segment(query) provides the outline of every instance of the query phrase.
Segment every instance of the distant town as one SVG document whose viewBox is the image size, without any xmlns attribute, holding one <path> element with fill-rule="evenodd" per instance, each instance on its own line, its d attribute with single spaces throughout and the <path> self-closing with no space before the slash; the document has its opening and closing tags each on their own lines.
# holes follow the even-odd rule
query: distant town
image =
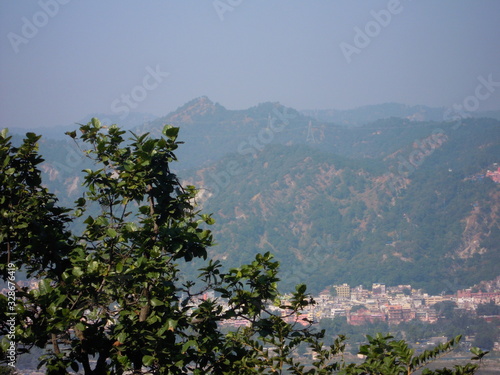
<svg viewBox="0 0 500 375">
<path fill-rule="evenodd" d="M 370 289 L 366 289 L 362 286 L 352 287 L 347 284 L 335 285 L 313 297 L 317 304 L 307 307 L 301 314 L 293 316 L 287 316 L 286 312 L 274 306 L 270 306 L 269 310 L 280 311 L 287 322 L 308 325 L 309 321 L 318 322 L 322 319 L 343 316 L 347 317 L 347 322 L 352 325 L 360 325 L 378 322 L 387 322 L 390 326 L 417 319 L 424 322 L 433 323 L 439 319 L 441 312 L 433 306 L 439 302 L 450 301 L 455 302 L 458 309 L 475 313 L 478 305 L 493 302 L 498 306 L 500 302 L 500 276 L 496 280 L 482 284 L 481 288 L 471 288 L 457 291 L 457 293 L 449 295 L 430 295 L 419 290 L 413 289 L 411 285 L 401 285 L 389 287 L 381 283 L 374 283 Z M 239 326 L 249 324 L 246 320 L 235 319 L 224 323 L 229 326 Z M 489 322 L 499 316 L 480 316 Z M 285 294 L 283 302 L 290 297 Z M 214 297 L 206 294 L 205 298 Z"/>
<path fill-rule="evenodd" d="M 318 322 L 322 319 L 340 317 L 346 317 L 348 324 L 357 325 L 379 322 L 386 322 L 390 325 L 397 325 L 401 323 L 417 319 L 423 322 L 434 323 L 439 319 L 441 312 L 434 306 L 438 303 L 452 300 L 456 305 L 456 309 L 469 312 L 475 314 L 478 305 L 492 303 L 500 306 L 500 275 L 495 280 L 481 283 L 482 286 L 459 290 L 454 294 L 430 295 L 419 289 L 415 289 L 410 285 L 387 286 L 382 283 L 373 283 L 370 290 L 360 286 L 352 287 L 348 284 L 334 285 L 313 297 L 316 303 L 309 306 L 297 315 L 289 316 L 285 310 L 273 305 L 268 306 L 268 310 L 282 314 L 285 321 L 306 326 L 313 322 Z M 222 322 L 226 326 L 238 327 L 249 324 L 247 320 L 241 319 L 233 319 Z M 20 286 L 27 286 L 31 289 L 38 288 L 38 281 L 32 279 L 20 282 Z M 216 297 L 213 291 L 203 294 L 200 300 L 212 299 Z M 477 316 L 491 322 L 500 317 L 500 316 Z M 292 296 L 285 294 L 282 299 L 283 305 Z M 222 299 L 220 302 L 224 309 L 228 308 L 226 300 Z M 4 294 L 8 291 L 4 289 L 0 292 Z"/>
<path fill-rule="evenodd" d="M 417 319 L 423 322 L 436 323 L 443 313 L 436 304 L 440 302 L 450 301 L 456 304 L 456 309 L 469 312 L 479 318 L 489 322 L 498 321 L 500 315 L 488 316 L 477 315 L 476 310 L 479 305 L 493 303 L 500 306 L 500 276 L 492 281 L 483 281 L 480 285 L 458 291 L 454 294 L 430 295 L 409 285 L 387 286 L 382 283 L 373 283 L 370 289 L 360 286 L 352 287 L 348 284 L 334 285 L 330 287 L 313 297 L 316 303 L 308 307 L 298 314 L 290 314 L 285 310 L 273 305 L 268 306 L 268 310 L 281 315 L 287 323 L 306 326 L 319 323 L 320 320 L 327 318 L 345 317 L 348 324 L 358 326 L 371 323 L 384 322 L 394 327 L 401 323 Z M 241 318 L 236 318 L 221 322 L 222 327 L 235 328 L 249 325 L 249 321 Z M 34 279 L 19 281 L 20 286 L 26 286 L 32 289 L 38 288 L 38 281 Z M 213 291 L 204 294 L 195 302 L 195 306 L 204 300 L 217 298 Z M 434 345 L 446 342 L 447 338 L 443 336 L 429 339 L 430 343 Z M 44 373 L 38 370 L 23 368 L 22 374 L 41 375 Z M 219 299 L 220 303 L 224 309 L 228 309 L 227 300 Z M 284 295 L 281 301 L 284 305 L 292 295 Z M 500 343 L 496 342 L 492 351 L 500 351 Z M 4 288 L 1 292 L 5 294 L 8 291 Z"/>
<path fill-rule="evenodd" d="M 492 171 L 493 170 L 488 170 L 484 173 L 480 173 L 476 174 L 469 178 L 467 179 L 475 181 L 482 180 L 485 178 L 489 178 L 490 179 L 496 183 L 500 183 L 500 167 L 497 167 L 498 163 L 494 163 L 494 166 L 498 168 L 497 169 Z"/>
</svg>

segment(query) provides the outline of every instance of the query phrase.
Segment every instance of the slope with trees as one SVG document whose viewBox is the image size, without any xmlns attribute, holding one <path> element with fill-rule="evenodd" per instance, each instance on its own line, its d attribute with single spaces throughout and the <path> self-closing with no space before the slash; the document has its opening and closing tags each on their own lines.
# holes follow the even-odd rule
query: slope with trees
<svg viewBox="0 0 500 375">
<path fill-rule="evenodd" d="M 435 145 L 415 169 L 398 171 L 399 156 L 407 158 L 415 149 L 413 138 L 416 134 L 428 136 L 437 125 L 425 124 L 415 131 L 401 120 L 394 119 L 379 128 L 388 139 L 381 140 L 365 131 L 364 145 L 370 158 L 348 158 L 319 150 L 311 145 L 269 145 L 254 157 L 232 154 L 211 166 L 188 175 L 188 180 L 201 187 L 201 203 L 224 225 L 216 230 L 220 245 L 212 251 L 213 256 L 236 262 L 248 261 L 258 251 L 272 251 L 281 263 L 305 280 L 316 293 L 332 284 L 345 283 L 368 286 L 374 282 L 383 282 L 389 285 L 410 284 L 431 293 L 452 292 L 497 276 L 499 229 L 500 197 L 497 184 L 488 179 L 473 181 L 469 177 L 494 165 L 499 149 L 498 122 L 490 120 L 473 120 L 465 122 L 460 129 L 454 130 L 452 124 L 439 124 L 447 137 L 444 143 Z M 284 277 L 285 287 L 292 289 L 298 278 Z M 237 165 L 232 174 L 228 173 L 229 165 Z M 401 182 L 400 189 L 394 189 L 394 180 Z M 404 124 L 405 132 L 398 128 L 396 124 Z"/>
<path fill-rule="evenodd" d="M 207 226 L 214 223 L 210 216 L 196 211 L 194 204 L 196 190 L 191 186 L 182 186 L 169 167 L 176 159 L 178 129 L 166 126 L 159 138 L 133 134 L 129 140 L 122 138 L 125 132 L 116 126 L 103 128 L 97 119 L 80 127 L 81 136 L 71 131 L 69 136 L 82 142 L 81 148 L 96 164 L 85 171 L 85 195 L 78 199 L 73 211 L 58 206 L 56 197 L 41 185 L 39 165 L 43 161 L 37 152 L 38 136 L 29 132 L 20 147 L 14 147 L 6 130 L 0 132 L 1 224 L 1 276 L 13 292 L 0 298 L 2 359 L 10 363 L 6 355 L 12 339 L 20 353 L 34 346 L 48 349 L 42 361 L 48 374 L 67 374 L 70 370 L 93 374 L 155 373 L 160 374 L 251 374 L 264 373 L 325 374 L 337 371 L 343 374 L 379 373 L 388 374 L 409 374 L 456 347 L 459 337 L 430 351 L 417 354 L 402 341 L 394 341 L 388 336 L 369 337 L 369 344 L 359 349 L 367 358 L 361 365 L 345 363 L 339 356 L 344 351 L 343 336 L 326 348 L 321 341 L 323 333 L 288 323 L 268 310 L 269 303 L 279 303 L 277 264 L 269 253 L 256 256 L 254 262 L 222 273 L 218 262 L 207 261 L 196 281 L 184 278 L 177 264 L 207 257 L 207 248 L 212 245 L 212 235 Z M 285 314 L 294 315 L 313 302 L 303 285 L 299 285 L 290 299 L 279 306 Z M 304 342 L 316 353 L 314 362 L 307 367 L 291 355 Z M 224 334 L 219 328 L 219 322 L 235 318 L 246 319 L 248 327 Z M 32 288 L 18 284 L 12 277 L 13 269 L 22 269 L 37 280 L 37 286 Z M 84 217 L 85 228 L 81 234 L 71 233 L 66 227 L 75 217 Z M 468 364 L 451 370 L 424 373 L 472 374 L 478 365 Z M 14 332 L 5 324 L 10 305 L 15 312 Z M 221 296 L 212 299 L 200 298 L 209 289 Z M 89 205 L 97 205 L 99 213 L 86 216 Z M 474 348 L 475 359 L 480 359 L 486 354 Z M 221 304 L 220 297 L 227 300 L 225 307 Z"/>
</svg>

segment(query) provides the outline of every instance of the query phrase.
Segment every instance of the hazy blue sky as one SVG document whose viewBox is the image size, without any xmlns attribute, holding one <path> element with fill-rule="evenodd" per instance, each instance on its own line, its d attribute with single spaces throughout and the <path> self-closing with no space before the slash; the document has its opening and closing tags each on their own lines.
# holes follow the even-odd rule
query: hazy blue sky
<svg viewBox="0 0 500 375">
<path fill-rule="evenodd" d="M 91 113 L 101 112 L 125 115 L 128 110 L 164 115 L 196 97 L 204 95 L 230 109 L 242 109 L 267 101 L 277 101 L 297 109 L 352 108 L 363 105 L 390 102 L 436 106 L 449 106 L 475 94 L 479 76 L 500 83 L 500 1 L 420 0 L 361 1 L 343 0 L 205 0 L 141 0 L 46 0 L 34 1 L 2 0 L 0 4 L 0 127 L 32 127 L 71 124 Z M 482 89 L 479 110 L 500 109 L 500 88 L 498 84 Z M 358 29 L 371 35 L 360 36 Z"/>
</svg>

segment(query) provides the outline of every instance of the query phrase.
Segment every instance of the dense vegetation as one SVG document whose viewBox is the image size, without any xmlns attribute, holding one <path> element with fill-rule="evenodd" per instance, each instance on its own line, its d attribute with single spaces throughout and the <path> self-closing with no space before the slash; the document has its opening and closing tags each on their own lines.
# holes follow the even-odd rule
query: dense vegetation
<svg viewBox="0 0 500 375">
<path fill-rule="evenodd" d="M 0 133 L 0 176 L 1 182 L 0 217 L 0 273 L 10 292 L 0 297 L 2 361 L 14 367 L 16 354 L 29 351 L 33 346 L 47 350 L 40 363 L 48 374 L 65 374 L 82 370 L 86 374 L 187 374 L 282 374 L 286 372 L 296 374 L 411 374 L 458 346 L 461 336 L 418 354 L 404 341 L 378 334 L 359 349 L 366 359 L 360 364 L 344 362 L 345 338 L 340 335 L 329 347 L 323 344 L 324 332 L 315 332 L 309 327 L 285 322 L 281 316 L 295 317 L 307 306 L 314 302 L 306 292 L 306 286 L 299 284 L 289 300 L 282 300 L 277 288 L 279 265 L 270 253 L 258 254 L 251 263 L 223 272 L 219 262 L 209 259 L 196 279 L 185 278 L 179 266 L 196 258 L 207 259 L 207 250 L 213 243 L 211 231 L 206 227 L 214 223 L 211 216 L 197 212 L 193 204 L 197 192 L 193 186 L 183 186 L 169 167 L 176 157 L 178 127 L 165 126 L 160 137 L 132 134 L 128 140 L 123 137 L 126 132 L 115 126 L 104 128 L 95 118 L 89 124 L 80 126 L 80 134 L 69 132 L 93 162 L 93 168 L 85 169 L 85 194 L 77 199 L 73 210 L 58 206 L 56 197 L 43 187 L 39 167 L 43 160 L 38 153 L 39 136 L 29 132 L 19 147 L 13 146 L 6 130 Z M 474 374 L 478 366 L 470 363 L 463 366 L 434 371 L 425 369 L 423 374 Z M 247 321 L 246 327 L 225 334 L 218 326 L 231 318 Z M 303 345 L 307 345 L 315 357 L 311 364 L 302 364 L 293 354 Z M 35 287 L 19 285 L 15 275 L 20 268 L 39 281 Z M 72 233 L 67 225 L 73 218 L 86 216 L 82 233 Z M 473 347 L 474 360 L 481 360 L 486 353 Z M 87 207 L 98 206 L 98 214 L 89 214 Z M 8 322 L 8 311 L 15 312 L 14 324 Z M 268 308 L 273 302 L 281 313 L 275 314 Z M 216 298 L 201 297 L 208 291 L 216 292 Z"/>
<path fill-rule="evenodd" d="M 428 149 L 423 161 L 411 170 L 403 169 L 398 155 L 407 159 L 414 149 L 413 140 L 418 136 L 426 140 L 438 124 L 409 124 L 399 119 L 392 119 L 363 130 L 364 139 L 358 140 L 369 157 L 363 158 L 352 149 L 350 158 L 322 151 L 326 145 L 269 145 L 253 157 L 236 154 L 227 157 L 191 177 L 193 182 L 207 188 L 204 206 L 221 222 L 219 248 L 212 254 L 236 262 L 245 261 L 258 251 L 272 251 L 286 268 L 293 270 L 316 291 L 334 283 L 363 284 L 367 286 L 374 282 L 383 282 L 389 285 L 410 284 L 431 293 L 451 292 L 497 276 L 498 252 L 494 244 L 500 241 L 497 217 L 500 206 L 497 184 L 489 179 L 475 180 L 471 177 L 492 168 L 500 151 L 498 122 L 490 120 L 470 120 L 454 131 L 452 124 L 440 124 L 439 135 L 442 143 Z M 291 288 L 298 279 L 291 276 L 285 279 L 285 287 Z M 370 135 L 374 129 L 380 129 L 386 136 L 378 140 L 377 135 Z M 238 166 L 233 175 L 226 172 L 231 162 Z M 477 245 L 471 246 L 472 239 L 477 240 Z"/>
<path fill-rule="evenodd" d="M 297 282 L 306 282 L 314 293 L 334 283 L 368 286 L 375 281 L 389 285 L 408 284 L 431 293 L 452 292 L 498 276 L 496 265 L 500 260 L 496 245 L 500 239 L 498 220 L 500 205 L 498 186 L 489 179 L 474 178 L 495 167 L 500 150 L 500 128 L 498 120 L 466 118 L 459 122 L 410 121 L 406 118 L 388 118 L 351 128 L 317 121 L 276 103 L 264 103 L 247 110 L 231 111 L 203 97 L 188 103 L 169 115 L 142 126 L 139 130 L 161 135 L 161 124 L 166 122 L 182 126 L 180 136 L 187 144 L 177 152 L 181 160 L 175 170 L 183 180 L 199 187 L 198 201 L 222 225 L 215 229 L 218 245 L 210 249 L 210 255 L 231 267 L 252 260 L 257 253 L 271 251 L 284 267 L 282 287 L 291 291 Z M 41 139 L 41 150 L 48 161 L 43 164 L 44 184 L 57 195 L 63 205 L 69 205 L 83 193 L 80 187 L 83 177 L 78 171 L 91 167 L 74 144 Z"/>
</svg>

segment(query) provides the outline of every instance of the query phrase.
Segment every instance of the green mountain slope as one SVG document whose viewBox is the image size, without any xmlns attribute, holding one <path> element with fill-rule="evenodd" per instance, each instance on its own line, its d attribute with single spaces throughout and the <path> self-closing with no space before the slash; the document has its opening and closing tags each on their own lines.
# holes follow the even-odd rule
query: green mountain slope
<svg viewBox="0 0 500 375">
<path fill-rule="evenodd" d="M 500 200 L 499 185 L 484 176 L 488 169 L 496 169 L 500 158 L 500 122 L 492 119 L 467 119 L 459 124 L 429 121 L 422 122 L 393 117 L 354 127 L 346 127 L 319 121 L 277 103 L 264 103 L 245 110 L 229 110 L 203 96 L 192 101 L 166 116 L 136 128 L 136 132 L 156 132 L 166 123 L 181 127 L 180 139 L 186 142 L 177 153 L 180 162 L 172 166 L 184 180 L 201 188 L 198 200 L 205 212 L 213 212 L 217 222 L 214 231 L 218 245 L 212 249 L 212 255 L 231 267 L 253 259 L 255 252 L 272 251 L 282 265 L 283 289 L 291 289 L 295 283 L 305 282 L 316 292 L 333 283 L 366 284 L 383 281 L 387 285 L 409 283 L 433 293 L 463 288 L 498 276 L 500 232 L 499 226 Z M 68 206 L 80 196 L 81 170 L 91 166 L 72 142 L 43 138 L 40 151 L 47 161 L 42 165 L 45 185 L 59 196 L 62 204 Z"/>
<path fill-rule="evenodd" d="M 499 122 L 492 120 L 467 120 L 458 128 L 446 123 L 415 124 L 407 129 L 404 120 L 391 120 L 370 125 L 370 132 L 364 132 L 364 139 L 338 139 L 356 148 L 356 143 L 364 143 L 367 158 L 349 159 L 322 151 L 320 145 L 270 145 L 253 156 L 234 154 L 209 167 L 191 174 L 189 180 L 205 188 L 199 196 L 205 210 L 214 213 L 220 227 L 215 232 L 220 246 L 214 250 L 215 256 L 234 264 L 249 260 L 255 252 L 272 251 L 280 261 L 285 272 L 284 288 L 289 288 L 296 282 L 306 282 L 317 290 L 333 283 L 368 284 L 374 282 L 393 284 L 409 283 L 433 293 L 457 289 L 497 275 L 499 234 L 498 217 L 500 206 L 498 185 L 489 179 L 473 180 L 469 178 L 493 165 L 500 155 Z"/>
</svg>

